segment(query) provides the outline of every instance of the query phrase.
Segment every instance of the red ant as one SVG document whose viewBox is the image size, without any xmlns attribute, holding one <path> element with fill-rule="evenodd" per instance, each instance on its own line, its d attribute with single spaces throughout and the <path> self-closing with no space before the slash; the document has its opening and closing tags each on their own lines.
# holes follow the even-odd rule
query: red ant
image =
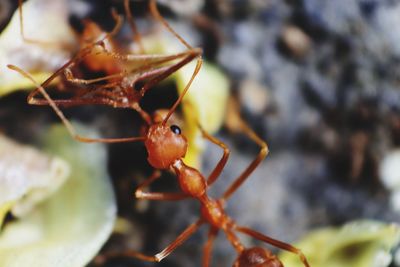
<svg viewBox="0 0 400 267">
<path fill-rule="evenodd" d="M 166 257 L 194 233 L 198 230 L 200 226 L 206 223 L 210 225 L 208 240 L 204 247 L 203 266 L 209 266 L 210 259 L 213 242 L 219 230 L 223 231 L 239 255 L 232 266 L 237 267 L 253 267 L 257 266 L 274 267 L 284 266 L 280 261 L 270 250 L 260 247 L 245 248 L 234 232 L 239 232 L 253 237 L 282 249 L 298 254 L 305 267 L 310 267 L 304 254 L 298 249 L 290 245 L 262 234 L 249 228 L 237 225 L 234 220 L 225 213 L 225 203 L 251 174 L 268 153 L 268 145 L 256 135 L 245 123 L 241 121 L 241 128 L 249 137 L 261 147 L 259 154 L 250 164 L 233 182 L 220 199 L 214 199 L 207 195 L 207 190 L 217 179 L 225 166 L 229 156 L 229 150 L 224 143 L 207 133 L 199 126 L 204 137 L 224 150 L 222 157 L 207 179 L 196 169 L 186 165 L 182 159 L 185 155 L 188 145 L 185 137 L 177 125 L 167 125 L 168 117 L 150 126 L 143 140 L 148 153 L 148 161 L 156 170 L 152 176 L 139 185 L 135 193 L 136 198 L 151 200 L 180 200 L 186 198 L 196 198 L 201 204 L 201 217 L 180 234 L 175 241 L 168 245 L 165 249 L 153 256 L 148 256 L 141 253 L 132 251 L 113 254 L 134 257 L 147 261 L 158 262 Z M 176 174 L 182 192 L 174 193 L 152 192 L 144 192 L 143 190 L 160 177 L 160 170 L 167 170 L 172 169 Z"/>
<path fill-rule="evenodd" d="M 190 85 L 201 68 L 202 62 L 201 56 L 202 50 L 198 48 L 193 48 L 181 37 L 176 33 L 162 17 L 157 9 L 155 0 L 151 0 L 149 4 L 151 14 L 158 20 L 187 47 L 186 51 L 170 55 L 124 54 L 108 50 L 106 42 L 119 31 L 121 24 L 121 17 L 114 12 L 112 13 L 116 21 L 114 29 L 99 40 L 84 47 L 75 56 L 56 71 L 39 86 L 35 81 L 36 89 L 29 94 L 27 103 L 37 105 L 50 105 L 61 119 L 75 139 L 85 142 L 108 142 L 134 141 L 138 138 L 91 139 L 78 135 L 75 130 L 58 107 L 61 106 L 66 107 L 91 104 L 98 105 L 107 105 L 117 108 L 128 108 L 136 110 L 148 125 L 152 125 L 152 118 L 141 107 L 139 103 L 148 90 L 190 62 L 197 57 L 197 63 L 193 75 L 184 90 L 182 96 L 189 89 Z M 44 89 L 56 79 L 62 74 L 69 84 L 58 83 L 58 85 L 74 95 L 67 99 L 52 99 Z M 93 79 L 81 79 L 74 76 L 72 68 L 81 62 L 85 63 L 88 68 L 96 71 L 105 70 L 109 75 Z M 135 39 L 139 41 L 140 51 L 144 51 L 140 36 L 133 20 L 129 5 L 129 0 L 124 0 L 124 8 Z M 99 35 L 99 29 L 95 27 L 93 23 L 87 23 L 87 32 L 83 39 L 92 38 Z M 22 18 L 22 7 L 20 4 L 21 32 L 25 41 L 41 44 L 41 42 L 28 39 L 23 35 Z M 16 66 L 8 65 L 9 68 L 16 71 L 30 79 L 29 75 Z M 134 89 L 135 84 L 143 81 L 143 85 L 138 91 Z M 164 64 L 177 60 L 178 61 L 169 65 Z M 39 93 L 45 98 L 36 98 Z"/>
<path fill-rule="evenodd" d="M 233 219 L 226 214 L 225 209 L 226 202 L 258 166 L 268 153 L 268 145 L 256 135 L 245 123 L 241 121 L 241 128 L 251 139 L 261 147 L 259 154 L 250 164 L 233 182 L 220 199 L 214 199 L 207 195 L 207 190 L 217 179 L 226 165 L 230 152 L 226 145 L 200 128 L 205 138 L 222 148 L 224 152 L 222 157 L 207 179 L 196 169 L 188 166 L 182 160 L 186 153 L 188 145 L 185 137 L 178 126 L 168 124 L 169 119 L 179 105 L 190 86 L 194 78 L 199 71 L 202 63 L 199 51 L 193 49 L 177 35 L 161 17 L 156 9 L 154 0 L 150 4 L 154 14 L 189 48 L 190 53 L 186 52 L 180 62 L 186 64 L 187 60 L 198 57 L 197 65 L 191 78 L 183 92 L 164 117 L 156 115 L 152 118 L 143 110 L 139 111 L 149 126 L 144 136 L 128 138 L 104 139 L 93 139 L 79 136 L 60 110 L 56 105 L 99 104 L 111 104 L 103 99 L 94 101 L 66 100 L 52 100 L 43 87 L 49 84 L 52 79 L 72 64 L 74 60 L 68 63 L 41 85 L 36 82 L 29 74 L 14 66 L 8 66 L 32 81 L 37 87 L 37 91 L 41 93 L 44 97 L 42 104 L 49 104 L 55 111 L 69 130 L 72 136 L 80 141 L 89 142 L 118 142 L 143 141 L 148 153 L 148 161 L 151 166 L 157 169 L 150 178 L 140 184 L 135 193 L 136 197 L 140 199 L 157 200 L 179 200 L 187 198 L 195 198 L 201 203 L 201 217 L 180 234 L 175 241 L 168 245 L 165 249 L 153 256 L 149 256 L 138 252 L 131 251 L 116 254 L 138 258 L 146 261 L 159 262 L 170 254 L 186 240 L 204 224 L 208 223 L 210 227 L 207 241 L 204 247 L 203 266 L 209 266 L 213 242 L 219 230 L 223 231 L 238 254 L 233 267 L 254 267 L 258 266 L 271 267 L 279 267 L 284 265 L 270 250 L 260 247 L 245 248 L 235 233 L 240 232 L 277 247 L 294 253 L 298 255 L 304 266 L 309 267 L 306 257 L 300 250 L 290 245 L 262 234 L 249 228 L 237 225 Z M 142 190 L 160 177 L 160 170 L 167 170 L 172 169 L 176 174 L 182 192 L 173 193 L 157 192 L 146 192 Z M 127 95 L 123 101 L 112 101 L 112 105 L 119 107 L 129 107 L 137 110 L 138 99 Z M 179 62 L 166 70 L 162 71 L 148 83 L 147 88 L 158 82 L 180 67 Z M 115 98 L 115 93 L 110 95 Z"/>
</svg>

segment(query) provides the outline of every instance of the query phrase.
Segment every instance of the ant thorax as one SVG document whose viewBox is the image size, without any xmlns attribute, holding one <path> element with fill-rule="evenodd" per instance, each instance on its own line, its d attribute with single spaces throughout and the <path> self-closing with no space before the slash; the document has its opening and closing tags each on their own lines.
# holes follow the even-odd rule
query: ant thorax
<svg viewBox="0 0 400 267">
<path fill-rule="evenodd" d="M 176 173 L 178 177 L 178 181 L 180 185 L 182 191 L 186 194 L 192 197 L 197 198 L 203 203 L 203 202 L 208 200 L 206 193 L 207 185 L 206 179 L 202 175 L 197 169 L 188 166 L 180 159 L 173 162 L 173 168 Z"/>
<path fill-rule="evenodd" d="M 188 144 L 185 136 L 181 135 L 181 131 L 179 127 L 175 125 L 169 125 L 162 123 L 157 123 L 150 126 L 147 132 L 145 143 L 146 148 L 148 153 L 148 160 L 151 166 L 157 169 L 168 169 L 175 161 L 180 159 L 184 157 L 186 153 Z"/>
</svg>

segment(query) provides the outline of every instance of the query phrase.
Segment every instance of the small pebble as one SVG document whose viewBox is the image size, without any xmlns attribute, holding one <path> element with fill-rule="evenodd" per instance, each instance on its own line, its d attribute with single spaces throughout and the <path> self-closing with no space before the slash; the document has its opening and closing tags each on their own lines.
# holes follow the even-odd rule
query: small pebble
<svg viewBox="0 0 400 267">
<path fill-rule="evenodd" d="M 295 26 L 290 25 L 285 27 L 284 27 L 281 38 L 283 42 L 293 56 L 300 58 L 301 58 L 307 55 L 310 50 L 312 45 L 311 40 L 307 34 L 305 33 L 299 28 Z"/>
<path fill-rule="evenodd" d="M 172 11 L 179 15 L 185 16 L 189 16 L 193 15 L 197 13 L 203 8 L 204 4 L 204 0 L 159 0 L 158 2 L 169 7 Z"/>
<path fill-rule="evenodd" d="M 390 197 L 390 203 L 392 210 L 396 212 L 400 212 L 400 190 L 393 192 Z"/>
<path fill-rule="evenodd" d="M 387 154 L 386 154 L 381 162 L 380 167 L 380 178 L 385 187 L 389 190 L 400 190 L 400 149 L 392 151 Z"/>
<path fill-rule="evenodd" d="M 246 79 L 241 83 L 239 91 L 239 95 L 240 101 L 244 106 L 248 110 L 252 113 L 257 115 L 261 114 L 265 110 L 267 106 L 270 101 L 270 98 L 268 94 L 268 88 L 267 88 L 253 79 Z"/>
</svg>

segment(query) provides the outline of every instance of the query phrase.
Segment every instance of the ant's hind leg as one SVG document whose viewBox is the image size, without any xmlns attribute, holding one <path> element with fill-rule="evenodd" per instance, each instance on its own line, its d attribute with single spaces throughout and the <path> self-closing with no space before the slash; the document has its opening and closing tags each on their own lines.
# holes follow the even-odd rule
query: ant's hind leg
<svg viewBox="0 0 400 267">
<path fill-rule="evenodd" d="M 267 236 L 261 233 L 246 227 L 236 226 L 235 229 L 237 231 L 245 234 L 255 238 L 259 240 L 272 245 L 276 247 L 293 253 L 298 255 L 301 261 L 304 265 L 306 267 L 310 267 L 310 266 L 305 256 L 301 250 L 291 245 Z"/>
<path fill-rule="evenodd" d="M 135 192 L 135 197 L 139 199 L 146 200 L 167 200 L 169 201 L 180 200 L 184 199 L 188 197 L 188 195 L 183 193 L 176 193 L 154 192 L 145 192 L 144 189 L 161 177 L 161 173 L 159 170 L 155 170 L 152 175 L 139 185 Z"/>
<path fill-rule="evenodd" d="M 204 245 L 203 264 L 202 266 L 205 267 L 209 267 L 210 263 L 212 249 L 213 247 L 213 243 L 215 239 L 218 232 L 218 228 L 212 227 L 211 226 L 208 235 L 207 243 Z"/>
<path fill-rule="evenodd" d="M 201 218 L 198 221 L 190 225 L 171 243 L 164 249 L 160 252 L 153 256 L 149 256 L 139 252 L 133 251 L 118 252 L 114 252 L 108 253 L 99 257 L 102 262 L 110 258 L 121 256 L 126 257 L 131 257 L 146 261 L 153 262 L 159 262 L 170 254 L 178 247 L 184 242 L 194 233 L 195 233 L 204 222 Z"/>
<path fill-rule="evenodd" d="M 212 172 L 208 177 L 207 181 L 207 185 L 209 186 L 215 182 L 221 173 L 226 164 L 229 157 L 230 151 L 228 147 L 221 141 L 214 137 L 208 133 L 199 125 L 199 129 L 201 130 L 203 137 L 207 139 L 213 143 L 217 145 L 223 149 L 223 155 L 216 166 Z"/>
<path fill-rule="evenodd" d="M 240 126 L 242 131 L 261 148 L 257 156 L 243 172 L 236 179 L 226 191 L 223 196 L 224 200 L 228 199 L 242 184 L 250 175 L 257 167 L 260 163 L 267 155 L 269 151 L 267 143 L 265 142 L 259 137 L 257 135 L 244 121 L 240 119 Z"/>
</svg>

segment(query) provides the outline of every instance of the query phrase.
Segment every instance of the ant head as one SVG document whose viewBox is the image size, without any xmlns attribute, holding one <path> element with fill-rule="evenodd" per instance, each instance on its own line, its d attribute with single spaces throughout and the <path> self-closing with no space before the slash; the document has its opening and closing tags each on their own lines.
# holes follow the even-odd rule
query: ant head
<svg viewBox="0 0 400 267">
<path fill-rule="evenodd" d="M 174 125 L 170 125 L 162 123 L 157 123 L 150 126 L 147 133 L 147 137 L 145 143 L 146 148 L 148 152 L 148 160 L 151 165 L 155 168 L 160 169 L 166 169 L 170 167 L 175 161 L 184 157 L 186 153 L 187 149 L 187 141 L 185 136 L 181 135 L 181 130 L 178 126 Z"/>
<path fill-rule="evenodd" d="M 259 247 L 253 247 L 242 251 L 238 258 L 235 261 L 233 267 L 284 267 L 280 260 L 270 251 L 266 249 Z"/>
</svg>

